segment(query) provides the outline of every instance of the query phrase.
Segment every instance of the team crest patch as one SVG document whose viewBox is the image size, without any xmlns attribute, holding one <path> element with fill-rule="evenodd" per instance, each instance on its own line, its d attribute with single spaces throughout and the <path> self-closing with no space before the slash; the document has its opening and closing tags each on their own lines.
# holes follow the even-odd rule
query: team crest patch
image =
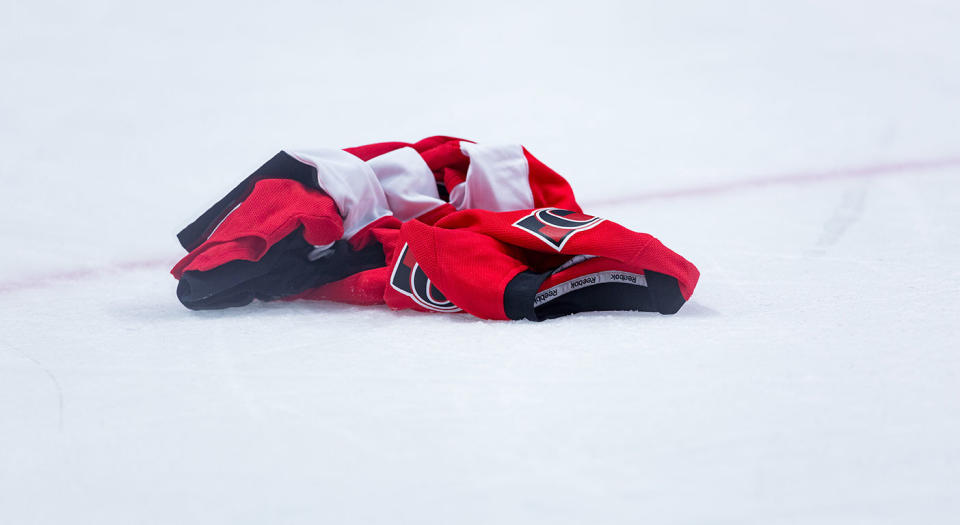
<svg viewBox="0 0 960 525">
<path fill-rule="evenodd" d="M 390 281 L 392 288 L 409 297 L 417 304 L 428 309 L 440 312 L 458 312 L 462 310 L 448 300 L 432 283 L 423 270 L 415 260 L 408 244 L 404 244 L 392 272 Z"/>
<path fill-rule="evenodd" d="M 576 233 L 595 227 L 605 219 L 571 211 L 554 208 L 546 208 L 535 210 L 512 225 L 533 235 L 559 252 Z"/>
</svg>

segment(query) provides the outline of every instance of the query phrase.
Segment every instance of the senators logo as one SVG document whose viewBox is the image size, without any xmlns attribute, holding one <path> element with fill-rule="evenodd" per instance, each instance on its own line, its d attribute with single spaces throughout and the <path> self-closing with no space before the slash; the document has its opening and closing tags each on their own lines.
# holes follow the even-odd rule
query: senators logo
<svg viewBox="0 0 960 525">
<path fill-rule="evenodd" d="M 604 221 L 604 219 L 571 211 L 554 208 L 545 208 L 536 210 L 514 223 L 513 226 L 525 230 L 541 240 L 559 252 L 569 240 L 578 232 L 592 228 Z"/>
<path fill-rule="evenodd" d="M 404 244 L 391 276 L 391 286 L 396 290 L 411 298 L 417 304 L 425 308 L 441 312 L 457 312 L 462 310 L 448 300 L 432 283 L 423 270 L 415 260 L 407 244 Z"/>
</svg>

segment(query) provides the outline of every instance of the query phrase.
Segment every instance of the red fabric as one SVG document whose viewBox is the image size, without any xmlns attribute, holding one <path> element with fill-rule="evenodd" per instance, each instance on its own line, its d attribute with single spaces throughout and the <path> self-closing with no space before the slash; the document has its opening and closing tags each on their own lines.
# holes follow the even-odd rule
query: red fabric
<svg viewBox="0 0 960 525">
<path fill-rule="evenodd" d="M 552 207 L 579 212 L 583 211 L 576 200 L 572 189 L 568 182 L 560 175 L 533 156 L 525 147 L 523 151 L 529 167 L 529 182 L 534 198 L 534 208 Z"/>
<path fill-rule="evenodd" d="M 431 136 L 414 143 L 398 142 L 384 142 L 345 148 L 344 151 L 353 154 L 362 160 L 367 161 L 379 156 L 404 147 L 410 147 L 420 153 L 432 170 L 436 171 L 446 165 L 453 164 L 460 160 L 452 153 L 454 149 L 465 162 L 466 157 L 459 153 L 459 143 L 465 139 L 446 136 Z"/>
<path fill-rule="evenodd" d="M 257 182 L 249 197 L 235 210 L 229 214 L 207 241 L 184 257 L 170 272 L 178 279 L 187 270 L 207 271 L 234 260 L 258 261 L 268 251 L 271 246 L 300 226 L 304 226 L 304 238 L 309 244 L 326 245 L 343 237 L 342 220 L 332 199 L 322 192 L 306 188 L 294 181 L 285 179 L 269 179 Z"/>
<path fill-rule="evenodd" d="M 401 223 L 398 219 L 392 216 L 384 216 L 369 224 L 359 231 L 352 237 L 348 241 L 354 250 L 360 250 L 373 242 L 378 240 L 378 233 L 382 230 L 399 230 Z"/>
<path fill-rule="evenodd" d="M 375 305 L 384 303 L 385 288 L 389 279 L 390 267 L 383 267 L 357 273 L 340 280 L 307 291 L 301 294 L 284 299 L 287 300 L 326 300 L 357 305 Z"/>
<path fill-rule="evenodd" d="M 448 136 L 431 136 L 416 142 L 411 146 L 421 153 L 449 144 L 457 144 L 461 141 L 474 142 L 469 140 Z"/>
<path fill-rule="evenodd" d="M 417 143 L 415 147 L 428 166 L 432 170 L 437 181 L 444 183 L 449 192 L 455 185 L 463 182 L 469 165 L 469 158 L 462 153 L 460 145 L 462 139 L 454 139 L 447 137 L 434 137 Z"/>
<path fill-rule="evenodd" d="M 343 150 L 354 155 L 364 161 L 367 161 L 378 156 L 382 155 L 401 148 L 410 146 L 410 144 L 402 142 L 385 142 L 353 147 L 343 148 Z"/>
<path fill-rule="evenodd" d="M 480 210 L 468 210 L 450 214 L 431 226 L 418 221 L 411 221 L 403 225 L 398 243 L 409 245 L 409 253 L 439 291 L 454 304 L 470 314 L 487 319 L 507 319 L 504 309 L 504 294 L 507 284 L 519 273 L 528 269 L 540 273 L 559 267 L 574 255 L 585 254 L 598 256 L 552 277 L 542 286 L 541 290 L 579 274 L 597 269 L 614 269 L 642 274 L 646 269 L 677 277 L 683 299 L 689 299 L 699 277 L 697 268 L 648 234 L 635 232 L 607 220 L 575 232 L 559 252 L 526 230 L 513 226 L 531 211 L 503 212 L 499 213 Z M 390 285 L 385 288 L 385 301 L 391 308 L 430 311 L 408 295 Z M 396 272 L 400 250 L 389 261 Z"/>
<path fill-rule="evenodd" d="M 609 220 L 604 220 L 588 229 L 577 231 L 572 235 L 559 253 L 570 255 L 585 254 L 601 256 L 623 263 L 625 267 L 650 270 L 674 276 L 678 279 L 681 291 L 685 299 L 689 299 L 698 280 L 700 274 L 694 265 L 662 244 L 659 240 L 648 234 L 633 231 Z M 520 211 L 496 213 L 482 210 L 468 210 L 447 216 L 436 223 L 436 228 L 459 229 L 485 234 L 508 244 L 537 252 L 553 254 L 558 252 L 524 229 L 512 225 L 520 219 L 529 215 L 531 211 Z"/>
<path fill-rule="evenodd" d="M 455 207 L 448 203 L 444 203 L 444 204 L 416 218 L 419 221 L 431 225 L 448 215 L 457 211 Z"/>
</svg>

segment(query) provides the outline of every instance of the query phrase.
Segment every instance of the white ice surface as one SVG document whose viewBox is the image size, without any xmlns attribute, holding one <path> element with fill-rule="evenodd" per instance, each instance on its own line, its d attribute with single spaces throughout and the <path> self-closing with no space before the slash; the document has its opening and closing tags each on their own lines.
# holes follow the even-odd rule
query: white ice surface
<svg viewBox="0 0 960 525">
<path fill-rule="evenodd" d="M 14 0 L 0 6 L 0 505 L 0 523 L 957 523 L 960 504 L 960 3 L 947 1 L 455 3 L 255 2 L 61 2 Z M 218 312 L 191 313 L 177 303 L 168 267 L 181 255 L 174 233 L 279 149 L 415 139 L 438 132 L 491 142 L 519 142 L 570 179 L 587 210 L 653 234 L 700 266 L 703 276 L 692 301 L 673 317 L 629 313 L 585 314 L 538 324 L 487 322 L 456 315 L 430 315 L 320 303 L 264 304 Z M 811 175 L 798 182 L 694 190 L 784 174 Z M 673 190 L 692 191 L 673 198 L 623 198 Z M 935 168 L 904 164 L 952 158 Z"/>
</svg>

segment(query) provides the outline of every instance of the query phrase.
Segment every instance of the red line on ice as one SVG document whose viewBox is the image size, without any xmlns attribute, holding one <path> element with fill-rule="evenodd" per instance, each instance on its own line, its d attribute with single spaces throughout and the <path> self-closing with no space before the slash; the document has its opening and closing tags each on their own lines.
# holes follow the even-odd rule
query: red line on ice
<svg viewBox="0 0 960 525">
<path fill-rule="evenodd" d="M 714 195 L 738 190 L 760 188 L 778 185 L 790 185 L 819 183 L 843 179 L 903 175 L 935 170 L 960 167 L 960 157 L 944 157 L 944 158 L 910 161 L 854 167 L 836 168 L 822 171 L 800 172 L 747 178 L 713 184 L 668 190 L 640 193 L 588 202 L 590 206 L 620 204 L 654 200 Z"/>
<path fill-rule="evenodd" d="M 713 184 L 668 190 L 640 193 L 589 202 L 587 206 L 612 205 L 655 200 L 715 195 L 745 189 L 752 189 L 778 185 L 812 184 L 843 179 L 903 175 L 949 168 L 960 168 L 960 157 L 945 157 L 932 159 L 908 161 L 853 167 L 842 167 L 822 171 L 800 172 L 748 178 Z M 17 278 L 13 280 L 0 282 L 0 294 L 51 286 L 60 283 L 69 283 L 111 274 L 123 273 L 134 270 L 171 267 L 174 261 L 160 258 L 120 262 L 100 267 Z"/>
<path fill-rule="evenodd" d="M 172 267 L 175 261 L 168 258 L 136 260 L 120 262 L 99 267 L 90 268 L 21 277 L 13 280 L 0 282 L 0 294 L 12 293 L 24 290 L 47 287 L 62 283 L 69 283 L 111 274 L 125 273 L 132 270 L 167 267 Z"/>
</svg>

